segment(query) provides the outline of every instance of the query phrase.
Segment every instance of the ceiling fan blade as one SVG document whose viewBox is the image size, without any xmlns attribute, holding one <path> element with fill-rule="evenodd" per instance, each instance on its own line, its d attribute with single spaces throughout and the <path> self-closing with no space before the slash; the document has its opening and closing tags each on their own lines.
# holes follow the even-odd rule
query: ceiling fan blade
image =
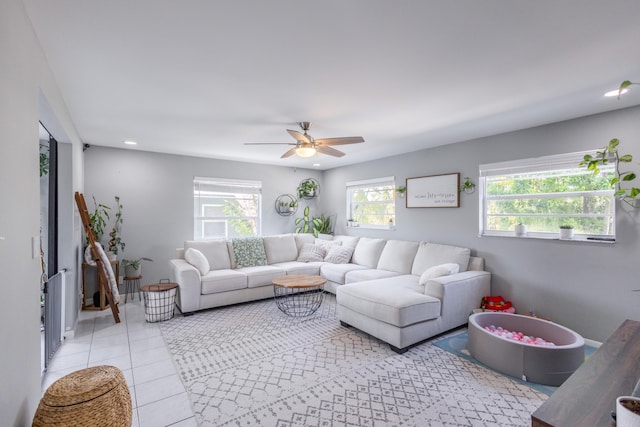
<svg viewBox="0 0 640 427">
<path fill-rule="evenodd" d="M 284 143 L 244 143 L 244 145 L 296 145 L 298 144 L 292 143 L 286 143 L 282 142 Z"/>
<path fill-rule="evenodd" d="M 295 151 L 297 147 L 294 147 L 289 150 L 282 155 L 281 158 L 286 158 L 291 156 L 295 154 L 297 152 Z"/>
<path fill-rule="evenodd" d="M 288 133 L 295 139 L 301 143 L 311 143 L 311 140 L 305 135 L 297 131 L 293 130 L 287 130 Z"/>
<path fill-rule="evenodd" d="M 365 142 L 362 136 L 354 136 L 352 137 L 345 137 L 327 138 L 315 139 L 315 143 L 317 144 L 326 146 L 331 145 L 341 145 Z"/>
<path fill-rule="evenodd" d="M 321 153 L 337 157 L 341 157 L 345 155 L 345 153 L 327 146 L 316 146 L 317 151 Z"/>
</svg>

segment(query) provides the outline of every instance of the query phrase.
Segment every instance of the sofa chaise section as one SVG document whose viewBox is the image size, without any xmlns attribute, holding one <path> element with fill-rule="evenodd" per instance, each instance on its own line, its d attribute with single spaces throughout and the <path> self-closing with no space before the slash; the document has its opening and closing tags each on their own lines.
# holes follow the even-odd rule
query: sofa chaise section
<svg viewBox="0 0 640 427">
<path fill-rule="evenodd" d="M 345 284 L 336 288 L 338 318 L 344 326 L 352 326 L 388 343 L 395 352 L 403 353 L 413 346 L 427 339 L 467 323 L 469 314 L 480 305 L 482 297 L 490 294 L 490 273 L 483 271 L 483 262 L 481 258 L 471 257 L 469 249 L 422 242 L 419 246 L 411 268 L 411 274 L 353 283 Z M 457 273 L 429 278 L 429 271 L 438 271 L 439 266 L 455 264 Z"/>
</svg>

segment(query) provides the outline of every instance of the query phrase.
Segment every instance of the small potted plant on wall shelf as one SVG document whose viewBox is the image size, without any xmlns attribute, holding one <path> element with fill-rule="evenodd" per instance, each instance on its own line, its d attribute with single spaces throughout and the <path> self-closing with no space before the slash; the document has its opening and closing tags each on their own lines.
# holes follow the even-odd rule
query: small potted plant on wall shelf
<svg viewBox="0 0 640 427">
<path fill-rule="evenodd" d="M 396 187 L 396 192 L 397 192 L 399 197 L 402 198 L 404 197 L 407 189 L 406 190 L 406 186 Z"/>
<path fill-rule="evenodd" d="M 574 227 L 571 225 L 567 224 L 563 224 L 559 226 L 560 230 L 560 239 L 566 240 L 571 239 L 573 238 L 574 232 Z"/>
<path fill-rule="evenodd" d="M 137 277 L 141 276 L 141 267 L 142 261 L 150 261 L 151 263 L 152 259 L 145 257 L 132 260 L 123 259 L 122 264 L 125 269 L 125 277 Z"/>
<path fill-rule="evenodd" d="M 464 192 L 468 194 L 472 194 L 475 190 L 476 185 L 472 182 L 471 182 L 469 177 L 464 177 L 464 182 L 461 186 L 459 190 L 460 192 Z"/>
<path fill-rule="evenodd" d="M 298 194 L 299 198 L 304 199 L 310 199 L 315 198 L 318 194 L 318 182 L 312 178 L 308 178 L 301 181 L 298 187 Z"/>
<path fill-rule="evenodd" d="M 515 225 L 515 235 L 519 237 L 523 237 L 527 235 L 527 226 L 521 222 L 520 222 Z"/>
</svg>

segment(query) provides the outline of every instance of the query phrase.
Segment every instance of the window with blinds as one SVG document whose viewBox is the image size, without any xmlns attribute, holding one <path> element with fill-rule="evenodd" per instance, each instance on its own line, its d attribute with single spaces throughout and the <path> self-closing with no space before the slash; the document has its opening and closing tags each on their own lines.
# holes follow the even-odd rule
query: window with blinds
<svg viewBox="0 0 640 427">
<path fill-rule="evenodd" d="M 359 227 L 376 228 L 388 228 L 390 223 L 395 224 L 395 184 L 394 177 L 385 177 L 383 178 L 373 179 L 364 181 L 350 182 L 346 184 L 347 215 L 347 219 L 356 222 Z"/>
<path fill-rule="evenodd" d="M 577 239 L 615 238 L 615 203 L 614 192 L 608 180 L 616 174 L 613 163 L 602 167 L 599 175 L 595 176 L 584 167 L 577 166 L 587 152 L 582 152 L 480 165 L 480 178 L 479 182 L 480 196 L 480 235 L 514 235 L 515 224 L 527 225 L 528 237 L 556 237 L 561 225 L 572 226 Z"/>
<path fill-rule="evenodd" d="M 193 190 L 194 198 L 194 240 L 256 236 L 261 235 L 261 192 L 262 186 L 261 181 L 235 180 L 199 177 L 195 177 Z"/>
</svg>

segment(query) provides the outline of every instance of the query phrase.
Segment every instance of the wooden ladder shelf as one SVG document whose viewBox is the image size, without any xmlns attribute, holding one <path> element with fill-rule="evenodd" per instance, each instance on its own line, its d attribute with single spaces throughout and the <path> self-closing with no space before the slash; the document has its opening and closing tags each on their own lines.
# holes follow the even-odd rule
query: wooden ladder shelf
<svg viewBox="0 0 640 427">
<path fill-rule="evenodd" d="M 98 285 L 107 297 L 112 312 L 116 323 L 120 323 L 119 311 L 118 304 L 114 302 L 114 300 L 106 273 L 104 268 L 111 268 L 110 265 L 105 266 L 101 260 L 98 252 L 96 239 L 91 224 L 89 213 L 82 193 L 76 192 L 75 195 L 75 199 L 83 225 L 87 240 L 91 249 L 92 255 L 96 262 L 96 266 L 98 277 Z"/>
</svg>

